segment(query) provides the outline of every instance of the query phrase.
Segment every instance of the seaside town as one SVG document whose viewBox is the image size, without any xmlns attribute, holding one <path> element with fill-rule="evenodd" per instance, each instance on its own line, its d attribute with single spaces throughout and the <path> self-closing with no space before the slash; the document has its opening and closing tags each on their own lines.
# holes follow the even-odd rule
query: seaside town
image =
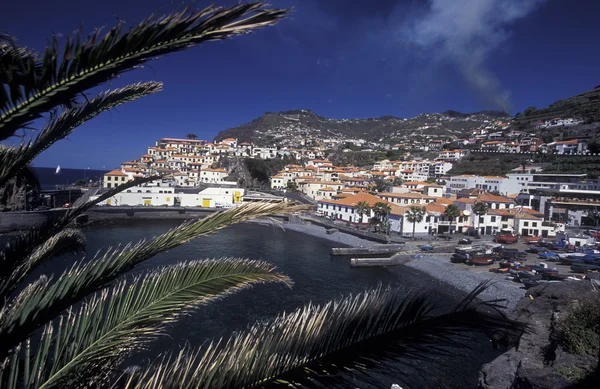
<svg viewBox="0 0 600 389">
<path fill-rule="evenodd" d="M 583 173 L 545 173 L 543 164 L 525 163 L 502 176 L 451 174 L 453 166 L 469 154 L 490 152 L 523 153 L 545 153 L 553 155 L 589 155 L 586 140 L 578 139 L 545 143 L 538 137 L 511 129 L 510 123 L 499 121 L 485 124 L 472 131 L 469 139 L 432 139 L 410 147 L 434 152 L 438 155 L 431 159 L 416 157 L 410 153 L 402 153 L 403 160 L 380 159 L 370 166 L 334 165 L 326 156 L 333 143 L 346 144 L 348 139 L 311 140 L 312 147 L 299 144 L 283 146 L 260 146 L 233 138 L 226 138 L 212 142 L 190 138 L 161 138 L 138 159 L 124 162 L 119 167 L 103 175 L 102 188 L 107 190 L 141 177 L 157 174 L 163 178 L 140 187 L 134 187 L 104 201 L 101 206 L 166 206 L 228 208 L 250 201 L 287 201 L 292 194 L 316 206 L 315 215 L 335 222 L 362 228 L 377 229 L 379 206 L 385 205 L 386 221 L 385 231 L 390 234 L 425 236 L 472 231 L 481 235 L 494 235 L 501 231 L 508 231 L 525 236 L 553 237 L 565 231 L 565 226 L 597 226 L 600 216 L 597 208 L 600 203 L 600 178 L 589 178 Z M 219 161 L 228 158 L 274 159 L 294 161 L 269 177 L 268 187 L 258 190 L 242 187 L 226 168 L 219 167 Z M 582 120 L 558 118 L 540 123 L 538 127 L 568 127 L 582 124 Z M 476 144 L 477 148 L 443 149 L 443 145 L 457 142 Z M 421 207 L 425 216 L 410 223 L 412 207 Z M 368 148 L 388 148 L 369 143 Z M 365 140 L 354 140 L 358 146 Z M 406 146 L 396 144 L 392 149 Z"/>
<path fill-rule="evenodd" d="M 199 1 L 185 6 L 131 1 L 66 4 L 22 0 L 0 14 L 0 212 L 0 389 L 76 388 L 121 389 L 292 387 L 296 388 L 597 389 L 600 376 L 600 87 L 597 83 L 597 52 L 589 49 L 600 32 L 598 1 L 482 0 L 389 2 L 320 0 L 310 1 L 240 2 L 198 8 Z"/>
</svg>

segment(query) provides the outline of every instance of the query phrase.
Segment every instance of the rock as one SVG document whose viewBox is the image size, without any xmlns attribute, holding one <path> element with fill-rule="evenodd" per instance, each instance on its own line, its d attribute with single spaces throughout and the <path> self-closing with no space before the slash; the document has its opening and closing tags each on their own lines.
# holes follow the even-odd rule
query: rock
<svg viewBox="0 0 600 389">
<path fill-rule="evenodd" d="M 512 387 L 518 367 L 523 355 L 514 348 L 501 355 L 491 362 L 483 366 L 479 375 L 479 388 L 484 389 L 509 389 Z"/>
<path fill-rule="evenodd" d="M 521 300 L 511 314 L 511 318 L 527 322 L 530 326 L 530 330 L 522 335 L 515 346 L 491 362 L 481 368 L 479 380 L 479 388 L 492 389 L 516 389 L 567 388 L 596 369 L 598 361 L 595 357 L 572 355 L 561 349 L 556 343 L 554 334 L 556 322 L 574 300 L 600 299 L 599 293 L 595 291 L 590 282 L 573 281 L 554 284 L 541 284 L 529 290 L 527 296 Z"/>
</svg>

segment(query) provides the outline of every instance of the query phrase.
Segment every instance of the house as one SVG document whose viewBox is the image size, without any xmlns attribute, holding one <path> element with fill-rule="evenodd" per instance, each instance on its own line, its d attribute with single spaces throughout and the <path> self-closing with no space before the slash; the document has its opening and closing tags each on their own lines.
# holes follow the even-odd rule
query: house
<svg viewBox="0 0 600 389">
<path fill-rule="evenodd" d="M 438 156 L 437 159 L 442 160 L 448 160 L 457 161 L 459 160 L 466 155 L 466 150 L 455 149 L 453 150 L 442 150 Z"/>
<path fill-rule="evenodd" d="M 372 209 L 367 212 L 367 214 L 359 216 L 357 212 L 357 204 L 363 202 L 367 204 L 372 208 L 379 202 L 388 204 L 387 202 L 376 196 L 366 193 L 360 193 L 355 195 L 338 200 L 330 199 L 322 199 L 318 201 L 318 206 L 317 213 L 330 218 L 338 220 L 350 222 L 356 224 L 368 224 L 369 219 L 373 217 L 373 213 Z"/>
<path fill-rule="evenodd" d="M 489 150 L 496 151 L 500 149 L 504 144 L 504 142 L 495 140 L 493 141 L 488 141 L 483 143 L 482 145 L 482 149 L 485 150 Z"/>
<path fill-rule="evenodd" d="M 555 142 L 548 145 L 553 148 L 556 154 L 572 154 L 583 153 L 587 152 L 587 144 L 584 140 L 572 139 L 574 140 L 560 141 Z"/>
<path fill-rule="evenodd" d="M 434 201 L 436 198 L 417 193 L 400 193 L 388 192 L 378 193 L 379 197 L 390 203 L 399 205 L 408 206 L 416 204 L 427 204 Z"/>
<path fill-rule="evenodd" d="M 223 182 L 228 175 L 227 170 L 222 168 L 204 168 L 200 173 L 200 181 L 206 183 L 211 183 Z"/>
<path fill-rule="evenodd" d="M 116 169 L 104 174 L 103 179 L 103 188 L 114 188 L 120 185 L 124 184 L 130 180 L 127 174 L 120 169 Z"/>
<path fill-rule="evenodd" d="M 428 146 L 430 150 L 440 150 L 445 143 L 445 141 L 443 140 L 435 139 L 429 141 Z"/>
</svg>

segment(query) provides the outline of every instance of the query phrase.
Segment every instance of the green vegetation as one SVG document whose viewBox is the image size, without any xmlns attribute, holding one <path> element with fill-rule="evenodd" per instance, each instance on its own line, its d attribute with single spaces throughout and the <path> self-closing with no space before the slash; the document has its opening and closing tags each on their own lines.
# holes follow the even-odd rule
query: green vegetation
<svg viewBox="0 0 600 389">
<path fill-rule="evenodd" d="M 519 167 L 522 162 L 525 158 L 531 158 L 526 156 L 511 154 L 480 153 L 472 152 L 461 160 L 461 161 L 454 163 L 452 168 L 448 173 L 452 175 L 470 174 L 477 175 L 506 175 L 513 169 Z"/>
<path fill-rule="evenodd" d="M 600 344 L 600 299 L 579 301 L 575 299 L 557 323 L 557 329 L 556 333 L 558 344 L 570 353 L 580 355 L 598 355 Z"/>
<path fill-rule="evenodd" d="M 600 121 L 600 85 L 591 90 L 575 96 L 562 100 L 557 101 L 546 108 L 540 109 L 534 107 L 530 107 L 525 110 L 523 114 L 519 114 L 515 117 L 518 121 L 517 126 L 524 126 L 529 125 L 546 120 L 550 120 L 555 117 L 566 118 L 571 117 L 584 119 L 587 122 Z"/>
<path fill-rule="evenodd" d="M 367 166 L 372 166 L 378 161 L 386 159 L 386 153 L 382 152 L 372 152 L 361 151 L 357 152 L 338 152 L 332 153 L 329 157 L 333 164 L 337 166 L 344 166 L 351 165 L 360 167 Z"/>
<path fill-rule="evenodd" d="M 448 205 L 444 213 L 444 216 L 448 218 L 450 222 L 449 229 L 450 233 L 452 230 L 452 224 L 455 219 L 460 216 L 461 211 L 460 210 L 455 204 L 451 204 L 449 205 Z"/>
<path fill-rule="evenodd" d="M 600 156 L 587 155 L 577 156 L 565 156 L 555 155 L 551 157 L 551 165 L 544 167 L 544 172 L 549 173 L 582 173 L 586 174 L 591 178 L 597 178 L 600 174 Z"/>
<path fill-rule="evenodd" d="M 416 224 L 422 222 L 426 214 L 426 211 L 424 207 L 416 206 L 411 206 L 407 212 L 405 214 L 405 218 L 408 222 L 413 224 L 412 235 L 414 240 L 415 236 L 415 232 Z"/>
<path fill-rule="evenodd" d="M 585 378 L 589 373 L 589 371 L 573 366 L 561 366 L 556 370 L 557 374 L 558 374 L 570 382 L 577 382 Z"/>
</svg>

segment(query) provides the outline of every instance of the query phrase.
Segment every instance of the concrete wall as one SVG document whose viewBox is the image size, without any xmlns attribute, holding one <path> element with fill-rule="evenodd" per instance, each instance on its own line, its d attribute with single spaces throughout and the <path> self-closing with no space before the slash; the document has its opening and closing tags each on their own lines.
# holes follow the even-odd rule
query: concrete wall
<svg viewBox="0 0 600 389">
<path fill-rule="evenodd" d="M 0 233 L 4 233 L 19 230 L 24 230 L 39 226 L 49 219 L 53 219 L 63 216 L 66 210 L 58 209 L 60 210 L 37 211 L 23 212 L 4 212 L 0 213 Z"/>
</svg>

